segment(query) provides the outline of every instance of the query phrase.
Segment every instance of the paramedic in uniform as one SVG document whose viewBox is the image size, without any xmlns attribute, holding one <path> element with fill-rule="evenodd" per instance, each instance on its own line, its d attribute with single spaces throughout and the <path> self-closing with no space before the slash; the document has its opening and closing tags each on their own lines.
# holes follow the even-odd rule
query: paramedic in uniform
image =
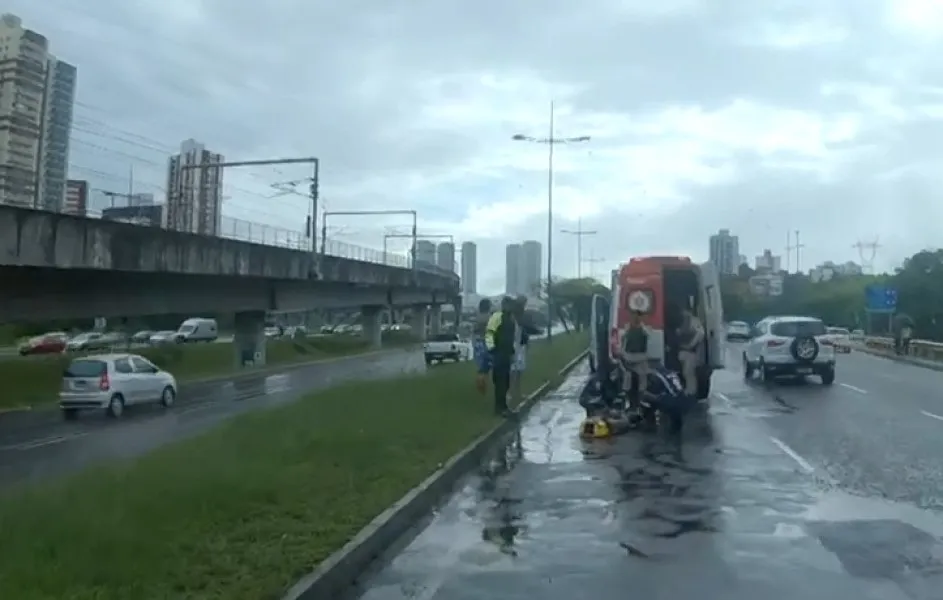
<svg viewBox="0 0 943 600">
<path fill-rule="evenodd" d="M 632 406 L 637 406 L 639 400 L 644 394 L 647 388 L 649 364 L 648 347 L 649 332 L 641 321 L 641 316 L 648 308 L 650 303 L 647 296 L 640 292 L 630 294 L 629 303 L 629 326 L 622 336 L 620 347 L 621 353 L 620 358 L 626 372 L 623 384 L 623 388 L 629 395 Z M 637 380 L 636 394 L 632 395 L 633 379 Z"/>
<path fill-rule="evenodd" d="M 683 309 L 681 323 L 677 331 L 679 350 L 678 356 L 681 366 L 682 377 L 684 381 L 685 394 L 691 397 L 697 396 L 697 372 L 703 354 L 702 347 L 705 336 L 704 329 L 699 319 L 695 316 L 690 308 L 686 307 Z"/>
</svg>

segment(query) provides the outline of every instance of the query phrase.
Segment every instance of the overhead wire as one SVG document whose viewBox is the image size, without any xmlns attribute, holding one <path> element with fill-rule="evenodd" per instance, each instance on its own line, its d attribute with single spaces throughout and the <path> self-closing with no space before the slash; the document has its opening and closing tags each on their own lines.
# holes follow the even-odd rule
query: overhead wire
<svg viewBox="0 0 943 600">
<path fill-rule="evenodd" d="M 119 142 L 126 145 L 167 156 L 176 152 L 173 148 L 154 139 L 122 129 L 94 119 L 79 115 L 72 127 L 73 132 Z M 71 142 L 103 153 L 126 158 L 134 163 L 143 164 L 165 169 L 167 163 L 96 143 L 73 134 Z M 237 198 L 226 203 L 242 211 L 283 221 L 287 216 L 242 203 Z M 229 183 L 224 186 L 233 190 L 269 201 L 273 200 L 274 194 L 270 196 Z M 161 185 L 137 179 L 135 185 L 145 185 L 150 188 L 166 193 L 166 189 Z M 70 163 L 73 168 L 102 177 L 102 171 Z M 122 177 L 109 173 L 107 179 L 114 181 L 122 181 Z M 92 130 L 89 125 L 98 127 Z"/>
</svg>

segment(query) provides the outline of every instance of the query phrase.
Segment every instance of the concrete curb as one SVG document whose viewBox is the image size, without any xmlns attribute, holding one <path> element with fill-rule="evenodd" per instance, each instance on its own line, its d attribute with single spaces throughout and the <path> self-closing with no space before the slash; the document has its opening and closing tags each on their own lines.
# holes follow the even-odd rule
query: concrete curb
<svg viewBox="0 0 943 600">
<path fill-rule="evenodd" d="M 868 348 L 855 348 L 855 350 L 874 356 L 900 363 L 907 364 L 936 371 L 943 371 L 943 363 L 936 364 L 918 361 L 911 357 L 907 356 L 899 356 L 885 353 Z"/>
<path fill-rule="evenodd" d="M 256 369 L 250 368 L 245 370 L 233 372 L 227 375 L 220 375 L 197 379 L 180 381 L 179 386 L 184 388 L 230 381 L 235 382 L 254 377 L 284 374 L 310 367 L 314 365 L 330 364 L 345 361 L 376 357 L 381 355 L 407 351 L 415 351 L 419 346 L 403 346 L 389 349 L 297 362 Z M 54 420 L 59 421 L 59 405 L 53 402 L 36 406 L 28 405 L 0 409 L 0 420 L 12 418 L 25 413 L 31 413 L 30 418 L 31 423 L 34 419 L 37 425 Z"/>
<path fill-rule="evenodd" d="M 298 581 L 283 595 L 282 600 L 322 600 L 338 597 L 350 587 L 367 568 L 446 496 L 472 470 L 477 467 L 494 445 L 513 431 L 519 421 L 551 388 L 552 382 L 547 381 L 529 395 L 516 410 L 517 418 L 505 420 L 467 446 L 394 504 L 376 517 L 346 544 L 320 564 L 315 570 Z M 584 360 L 590 351 L 584 350 L 557 373 L 562 378 Z"/>
</svg>

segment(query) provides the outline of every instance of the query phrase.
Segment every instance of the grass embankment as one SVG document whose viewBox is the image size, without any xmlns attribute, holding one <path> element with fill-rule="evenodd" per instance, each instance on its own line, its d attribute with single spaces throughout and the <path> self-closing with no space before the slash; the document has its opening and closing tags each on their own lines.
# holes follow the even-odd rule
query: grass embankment
<svg viewBox="0 0 943 600">
<path fill-rule="evenodd" d="M 19 356 L 0 361 L 0 382 L 4 383 L 0 398 L 0 410 L 30 406 L 35 407 L 56 402 L 61 384 L 61 376 L 68 363 L 82 353 L 70 353 L 61 355 Z M 225 376 L 244 370 L 236 364 L 235 350 L 232 344 L 217 343 L 199 344 L 170 344 L 129 350 L 146 357 L 162 368 L 172 373 L 182 382 Z M 266 369 L 275 367 L 363 353 L 371 350 L 368 342 L 360 337 L 337 335 L 332 336 L 299 338 L 295 340 L 268 340 L 266 352 Z M 383 342 L 385 347 L 389 348 L 414 344 L 416 339 L 400 332 L 385 332 Z"/>
<path fill-rule="evenodd" d="M 133 462 L 90 470 L 71 479 L 10 492 L 0 499 L 0 598 L 35 599 L 106 600 L 197 599 L 254 600 L 273 598 L 341 546 L 371 520 L 449 458 L 497 422 L 490 397 L 481 397 L 474 389 L 474 364 L 468 362 L 434 367 L 430 373 L 381 381 L 349 383 L 308 397 L 294 404 L 240 417 L 203 436 L 168 447 Z M 531 348 L 525 390 L 532 391 L 588 346 L 586 335 L 555 336 L 552 344 L 537 343 Z"/>
</svg>

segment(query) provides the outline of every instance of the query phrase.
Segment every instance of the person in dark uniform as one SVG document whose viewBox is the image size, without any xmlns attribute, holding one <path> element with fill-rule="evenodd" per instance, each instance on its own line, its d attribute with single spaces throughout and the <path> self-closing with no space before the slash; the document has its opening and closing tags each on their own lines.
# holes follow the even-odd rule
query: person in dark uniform
<svg viewBox="0 0 943 600">
<path fill-rule="evenodd" d="M 515 355 L 516 345 L 516 335 L 518 328 L 514 315 L 515 307 L 515 301 L 509 297 L 503 297 L 501 304 L 501 310 L 493 314 L 488 321 L 485 334 L 485 344 L 489 352 L 491 361 L 492 381 L 494 386 L 495 412 L 505 416 L 510 414 L 507 403 L 507 398 L 511 381 L 511 371 Z"/>
</svg>

